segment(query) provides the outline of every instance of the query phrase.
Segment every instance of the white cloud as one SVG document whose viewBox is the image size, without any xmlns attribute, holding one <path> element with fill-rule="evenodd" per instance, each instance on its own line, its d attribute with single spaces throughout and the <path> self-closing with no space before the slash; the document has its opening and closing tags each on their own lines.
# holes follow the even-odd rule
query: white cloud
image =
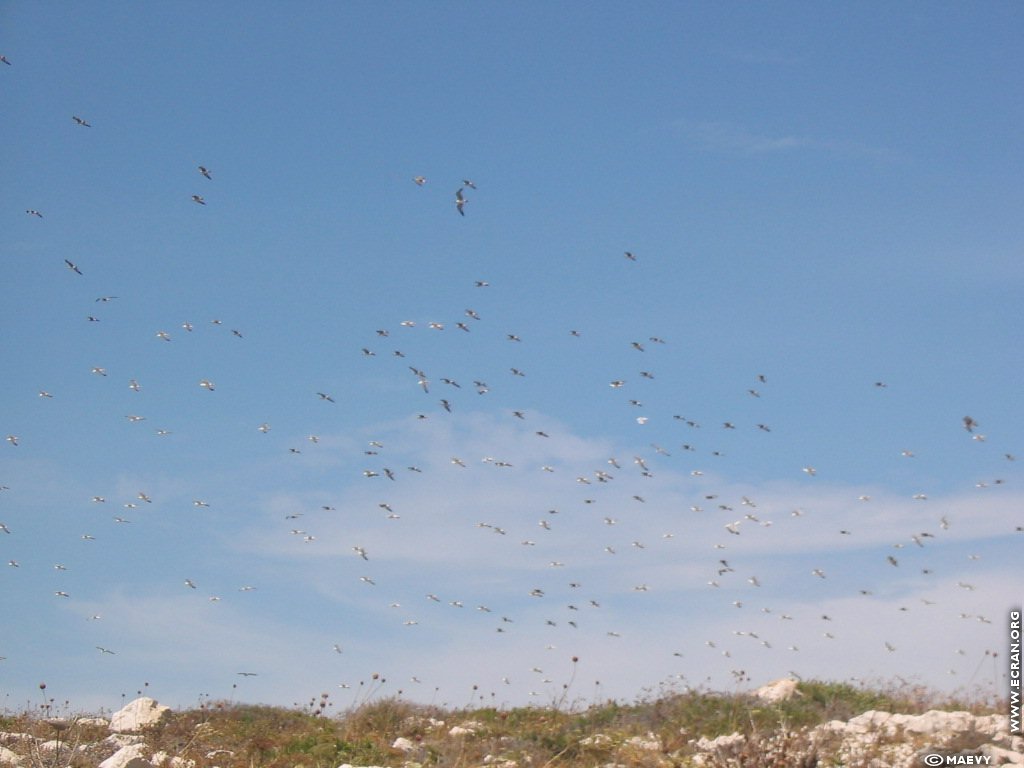
<svg viewBox="0 0 1024 768">
<path fill-rule="evenodd" d="M 828 139 L 792 134 L 771 134 L 759 132 L 737 123 L 726 121 L 704 121 L 681 118 L 673 122 L 673 129 L 688 143 L 701 150 L 747 154 L 763 154 L 787 152 L 804 149 L 892 159 L 895 155 L 891 150 L 873 147 L 848 140 Z"/>
</svg>

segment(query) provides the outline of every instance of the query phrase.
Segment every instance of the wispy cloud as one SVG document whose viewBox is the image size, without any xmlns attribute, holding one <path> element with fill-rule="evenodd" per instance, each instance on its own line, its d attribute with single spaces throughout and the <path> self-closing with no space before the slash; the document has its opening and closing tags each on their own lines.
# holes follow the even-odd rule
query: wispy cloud
<svg viewBox="0 0 1024 768">
<path fill-rule="evenodd" d="M 758 131 L 737 123 L 726 121 L 704 121 L 682 118 L 672 122 L 672 128 L 687 144 L 704 151 L 752 155 L 785 153 L 803 150 L 867 156 L 883 159 L 895 159 L 898 155 L 890 149 L 874 147 L 855 141 L 826 138 L 789 133 L 778 134 Z"/>
</svg>

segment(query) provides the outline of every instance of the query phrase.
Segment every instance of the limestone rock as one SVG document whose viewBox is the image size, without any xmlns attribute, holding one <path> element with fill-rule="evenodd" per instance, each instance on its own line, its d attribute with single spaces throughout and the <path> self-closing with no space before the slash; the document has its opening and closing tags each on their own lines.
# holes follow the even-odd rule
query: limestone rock
<svg viewBox="0 0 1024 768">
<path fill-rule="evenodd" d="M 159 705 L 156 700 L 148 697 L 141 697 L 129 703 L 111 717 L 110 730 L 115 733 L 136 733 L 158 724 L 170 714 L 170 707 Z"/>
<path fill-rule="evenodd" d="M 451 736 L 462 736 L 473 735 L 483 728 L 482 724 L 476 721 L 468 721 L 460 725 L 453 726 L 447 733 Z"/>
<path fill-rule="evenodd" d="M 392 744 L 392 748 L 407 753 L 416 751 L 417 745 L 411 740 L 405 737 L 397 737 Z"/>
<path fill-rule="evenodd" d="M 16 753 L 6 747 L 0 746 L 0 765 L 5 766 L 10 766 L 17 768 L 23 764 L 23 758 Z"/>
<path fill-rule="evenodd" d="M 772 682 L 753 691 L 754 696 L 766 702 L 771 703 L 787 700 L 800 694 L 797 688 L 798 684 L 796 680 L 783 678 Z"/>
<path fill-rule="evenodd" d="M 98 768 L 152 768 L 152 764 L 145 759 L 146 747 L 142 744 L 135 744 L 121 748 L 110 757 L 99 764 Z"/>
</svg>

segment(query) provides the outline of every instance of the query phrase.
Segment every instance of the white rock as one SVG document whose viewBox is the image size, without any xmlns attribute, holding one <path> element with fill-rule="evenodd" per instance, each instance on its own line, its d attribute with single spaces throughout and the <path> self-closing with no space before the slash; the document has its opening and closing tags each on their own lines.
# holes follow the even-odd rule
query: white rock
<svg viewBox="0 0 1024 768">
<path fill-rule="evenodd" d="M 783 678 L 772 682 L 755 690 L 752 695 L 762 700 L 771 703 L 787 700 L 801 693 L 796 689 L 798 684 L 796 680 Z"/>
<path fill-rule="evenodd" d="M 113 714 L 109 727 L 113 733 L 135 733 L 158 724 L 170 714 L 170 707 L 159 705 L 156 700 L 148 697 L 141 697 L 127 704 L 124 708 Z"/>
<path fill-rule="evenodd" d="M 133 744 L 120 749 L 111 756 L 99 764 L 98 768 L 152 768 L 152 764 L 144 758 L 146 748 L 144 744 Z"/>
<path fill-rule="evenodd" d="M 460 736 L 471 735 L 475 733 L 483 727 L 481 723 L 474 721 L 468 721 L 460 725 L 453 726 L 448 732 L 449 736 Z"/>
<path fill-rule="evenodd" d="M 16 753 L 5 747 L 0 746 L 0 765 L 19 767 L 23 764 L 23 758 Z"/>
<path fill-rule="evenodd" d="M 417 745 L 411 740 L 405 737 L 399 737 L 394 740 L 391 746 L 394 749 L 407 753 L 413 752 L 417 749 Z"/>
<path fill-rule="evenodd" d="M 650 751 L 661 751 L 661 743 L 653 732 L 648 732 L 646 737 L 634 736 L 626 740 L 623 744 L 638 749 Z"/>
<path fill-rule="evenodd" d="M 982 754 L 990 757 L 992 765 L 1024 765 L 1024 752 L 1016 751 L 1005 749 L 995 746 L 989 744 L 982 746 L 979 750 Z"/>
<path fill-rule="evenodd" d="M 194 768 L 195 761 L 177 756 L 173 756 L 163 751 L 158 751 L 153 754 L 150 761 L 153 765 L 159 768 L 165 765 L 170 766 L 170 768 Z"/>
<path fill-rule="evenodd" d="M 144 737 L 138 735 L 114 733 L 105 738 L 101 743 L 115 750 L 135 744 L 143 743 Z"/>
</svg>

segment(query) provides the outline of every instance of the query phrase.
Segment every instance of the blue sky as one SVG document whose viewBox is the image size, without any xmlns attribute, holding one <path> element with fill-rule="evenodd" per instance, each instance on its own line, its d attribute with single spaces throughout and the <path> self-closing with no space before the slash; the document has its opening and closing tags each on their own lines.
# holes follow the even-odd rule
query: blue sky
<svg viewBox="0 0 1024 768">
<path fill-rule="evenodd" d="M 4 96 L 0 417 L 0 562 L 0 678 L 6 709 L 39 702 L 38 682 L 73 708 L 113 708 L 142 688 L 168 704 L 187 707 L 203 696 L 288 705 L 328 691 L 339 708 L 362 700 L 375 673 L 386 680 L 376 691 L 430 702 L 519 704 L 634 697 L 685 685 L 731 688 L 791 674 L 841 680 L 906 680 L 944 690 L 984 691 L 999 686 L 1007 610 L 1020 603 L 1021 445 L 1021 126 L 1019 4 L 586 4 L 179 3 L 139 7 L 100 3 L 0 6 L 0 83 Z"/>
</svg>

